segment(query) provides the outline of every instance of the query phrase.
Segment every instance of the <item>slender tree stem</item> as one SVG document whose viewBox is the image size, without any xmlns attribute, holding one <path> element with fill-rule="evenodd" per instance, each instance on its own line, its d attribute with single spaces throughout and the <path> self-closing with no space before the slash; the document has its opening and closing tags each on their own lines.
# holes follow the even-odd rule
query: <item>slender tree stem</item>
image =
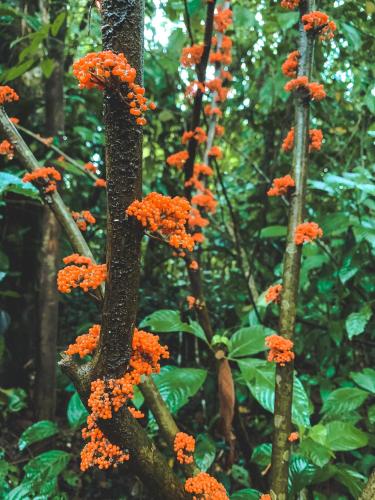
<svg viewBox="0 0 375 500">
<path fill-rule="evenodd" d="M 293 340 L 296 319 L 297 301 L 301 260 L 301 245 L 296 245 L 294 241 L 295 228 L 303 221 L 305 209 L 306 187 L 308 168 L 308 149 L 309 113 L 310 103 L 303 92 L 296 91 L 295 98 L 294 149 L 292 175 L 295 182 L 295 190 L 290 201 L 286 249 L 284 257 L 283 276 L 283 291 L 281 299 L 279 325 L 280 335 Z M 273 447 L 272 452 L 272 464 L 271 497 L 277 500 L 286 500 L 288 488 L 288 474 L 290 450 L 290 444 L 288 440 L 291 430 L 291 414 L 293 390 L 293 363 L 289 362 L 284 366 L 277 365 L 276 374 Z M 310 78 L 313 54 L 314 38 L 307 34 L 300 19 L 299 28 L 299 51 L 300 55 L 298 71 L 298 76 L 306 76 Z M 309 0 L 304 0 L 300 6 L 300 17 L 311 10 L 313 2 Z"/>
</svg>

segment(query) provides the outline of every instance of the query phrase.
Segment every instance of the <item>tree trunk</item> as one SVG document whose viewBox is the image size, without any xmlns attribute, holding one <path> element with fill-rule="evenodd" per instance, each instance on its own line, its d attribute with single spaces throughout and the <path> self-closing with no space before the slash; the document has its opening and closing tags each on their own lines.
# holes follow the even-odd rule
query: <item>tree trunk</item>
<svg viewBox="0 0 375 500">
<path fill-rule="evenodd" d="M 58 325 L 58 296 L 56 288 L 56 275 L 58 267 L 59 253 L 59 241 L 60 229 L 59 224 L 48 206 L 44 206 L 42 217 L 42 241 L 40 254 L 39 305 L 39 314 L 40 322 L 36 361 L 35 404 L 35 414 L 38 419 L 52 419 L 55 413 L 56 401 L 56 360 Z M 64 55 L 65 21 L 55 37 L 50 36 L 48 40 L 48 56 L 53 60 L 55 65 L 52 73 L 45 83 L 45 101 L 46 105 L 45 132 L 46 136 L 53 136 L 60 135 L 64 129 Z M 44 12 L 48 22 L 53 22 L 61 12 L 66 13 L 66 3 L 60 0 L 51 0 L 48 11 Z"/>
<path fill-rule="evenodd" d="M 307 176 L 308 170 L 308 140 L 310 101 L 299 94 L 295 96 L 295 118 L 294 129 L 295 133 L 294 144 L 292 176 L 295 182 L 295 190 L 291 198 L 289 213 L 286 249 L 284 257 L 283 274 L 283 291 L 281 297 L 279 325 L 279 334 L 291 340 L 294 336 L 297 306 L 302 246 L 295 243 L 294 236 L 296 227 L 303 222 L 305 209 Z M 283 366 L 277 365 L 276 372 L 274 422 L 274 429 L 272 451 L 272 461 L 271 498 L 278 500 L 286 500 L 288 489 L 288 476 L 290 452 L 290 443 L 288 439 L 291 432 L 291 422 L 294 366 L 292 361 Z M 298 76 L 306 76 L 310 79 L 313 55 L 314 38 L 308 35 L 301 20 L 302 16 L 311 10 L 313 2 L 309 0 L 301 2 L 300 9 L 299 36 L 299 45 L 298 49 L 300 54 L 298 69 Z"/>
</svg>

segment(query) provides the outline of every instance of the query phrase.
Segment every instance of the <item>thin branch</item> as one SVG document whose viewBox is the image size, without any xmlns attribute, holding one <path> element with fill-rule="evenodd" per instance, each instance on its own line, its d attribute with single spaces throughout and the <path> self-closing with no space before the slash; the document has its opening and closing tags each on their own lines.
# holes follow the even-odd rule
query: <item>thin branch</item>
<svg viewBox="0 0 375 500">
<path fill-rule="evenodd" d="M 49 149 L 53 150 L 57 153 L 62 156 L 70 163 L 80 170 L 84 174 L 88 176 L 95 181 L 99 178 L 99 177 L 84 168 L 81 164 L 59 148 L 53 144 L 46 143 L 45 139 L 26 128 L 18 124 L 17 123 L 16 127 L 28 135 L 42 144 Z"/>
</svg>

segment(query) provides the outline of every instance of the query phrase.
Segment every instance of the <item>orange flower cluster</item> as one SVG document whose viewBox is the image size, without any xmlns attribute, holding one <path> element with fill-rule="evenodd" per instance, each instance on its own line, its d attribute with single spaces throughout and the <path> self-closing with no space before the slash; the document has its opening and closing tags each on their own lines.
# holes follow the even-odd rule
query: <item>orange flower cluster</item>
<svg viewBox="0 0 375 500">
<path fill-rule="evenodd" d="M 26 183 L 27 182 L 32 182 L 39 181 L 43 179 L 47 184 L 44 188 L 44 192 L 48 193 L 56 190 L 57 187 L 56 182 L 61 180 L 61 174 L 53 167 L 42 167 L 24 175 L 22 180 Z"/>
<path fill-rule="evenodd" d="M 186 144 L 190 139 L 194 138 L 199 144 L 203 143 L 207 141 L 207 136 L 203 128 L 199 127 L 196 127 L 194 131 L 186 131 L 183 133 L 182 140 L 181 139 L 182 144 Z"/>
<path fill-rule="evenodd" d="M 310 129 L 309 132 L 310 139 L 309 152 L 318 151 L 322 148 L 321 147 L 323 139 L 323 135 L 322 130 L 318 129 Z"/>
<path fill-rule="evenodd" d="M 10 117 L 9 119 L 13 124 L 17 125 L 20 121 L 20 119 L 16 117 Z"/>
<path fill-rule="evenodd" d="M 203 192 L 192 197 L 191 203 L 202 208 L 207 212 L 212 214 L 215 213 L 218 201 L 217 203 L 216 199 L 215 199 L 213 194 L 209 189 L 205 188 Z"/>
<path fill-rule="evenodd" d="M 211 116 L 216 114 L 219 117 L 223 116 L 222 115 L 222 111 L 217 107 L 213 107 L 209 104 L 206 104 L 204 108 L 204 114 L 207 116 Z"/>
<path fill-rule="evenodd" d="M 0 106 L 2 106 L 7 102 L 19 101 L 19 97 L 15 90 L 8 86 L 0 86 Z"/>
<path fill-rule="evenodd" d="M 204 44 L 202 43 L 200 44 L 195 44 L 191 46 L 183 48 L 180 60 L 182 65 L 185 67 L 190 67 L 192 66 L 200 63 L 203 54 L 204 48 Z"/>
<path fill-rule="evenodd" d="M 78 212 L 72 211 L 72 216 L 74 220 L 75 220 L 78 227 L 83 232 L 87 230 L 87 224 L 95 224 L 96 220 L 89 210 L 82 210 L 84 211 Z"/>
<path fill-rule="evenodd" d="M 222 151 L 220 147 L 216 146 L 212 146 L 209 151 L 208 154 L 208 156 L 214 157 L 218 159 L 222 158 Z"/>
<path fill-rule="evenodd" d="M 291 92 L 295 90 L 301 89 L 305 89 L 311 99 L 318 101 L 323 100 L 326 96 L 323 85 L 318 83 L 313 82 L 309 82 L 307 76 L 301 76 L 287 82 L 284 88 L 287 92 Z"/>
<path fill-rule="evenodd" d="M 98 427 L 97 422 L 98 418 L 107 419 L 113 418 L 113 411 L 117 412 L 134 394 L 134 385 L 140 384 L 142 376 L 160 372 L 160 358 L 169 358 L 168 347 L 159 345 L 159 336 L 135 329 L 132 344 L 133 351 L 129 365 L 129 371 L 120 378 L 104 380 L 98 379 L 91 383 L 91 392 L 88 402 L 91 412 L 87 419 L 87 428 L 83 429 L 82 436 L 89 441 L 85 446 L 81 454 L 81 469 L 86 471 L 89 467 L 97 465 L 101 468 L 109 468 L 129 459 L 129 456 L 118 447 L 113 447 L 105 437 Z M 135 418 L 143 418 L 143 413 L 129 406 L 129 410 Z"/>
<path fill-rule="evenodd" d="M 271 496 L 268 494 L 263 494 L 261 495 L 259 500 L 272 500 Z"/>
<path fill-rule="evenodd" d="M 99 340 L 100 332 L 100 325 L 95 324 L 89 329 L 88 333 L 78 336 L 75 340 L 75 344 L 70 344 L 68 348 L 65 352 L 66 354 L 71 356 L 77 354 L 82 358 L 87 355 L 92 353 L 96 348 L 98 344 Z"/>
<path fill-rule="evenodd" d="M 98 180 L 97 178 L 94 184 L 95 188 L 96 187 L 106 188 L 107 187 L 107 183 L 105 179 L 99 178 Z"/>
<path fill-rule="evenodd" d="M 144 97 L 145 89 L 139 85 L 135 83 L 136 71 L 128 62 L 124 54 L 117 54 L 111 51 L 105 51 L 101 52 L 88 54 L 73 64 L 73 73 L 79 81 L 79 88 L 96 88 L 103 90 L 106 86 L 112 90 L 116 90 L 123 101 L 128 105 L 130 114 L 136 117 L 136 123 L 139 125 L 145 125 L 148 121 L 141 115 L 149 109 L 153 110 L 156 107 L 154 103 L 147 104 L 147 99 Z M 125 96 L 121 91 L 124 84 L 126 85 L 128 91 Z"/>
<path fill-rule="evenodd" d="M 197 261 L 195 260 L 194 260 L 189 264 L 189 268 L 193 270 L 195 270 L 199 269 L 199 265 Z"/>
<path fill-rule="evenodd" d="M 297 50 L 290 53 L 285 61 L 282 65 L 282 71 L 284 75 L 291 78 L 295 78 L 297 76 L 297 72 L 300 54 L 298 50 Z"/>
<path fill-rule="evenodd" d="M 194 208 L 192 208 L 190 213 L 189 215 L 188 224 L 190 228 L 198 227 L 202 228 L 207 226 L 210 222 L 208 220 L 202 217 L 198 209 Z"/>
<path fill-rule="evenodd" d="M 309 148 L 309 152 L 320 151 L 323 139 L 323 132 L 319 129 L 310 129 L 309 131 L 310 143 Z M 283 142 L 282 147 L 281 147 L 283 151 L 287 152 L 292 150 L 294 146 L 294 127 L 288 133 Z"/>
<path fill-rule="evenodd" d="M 227 494 L 224 486 L 220 483 L 212 476 L 205 472 L 201 472 L 195 476 L 187 479 L 185 483 L 185 491 L 193 495 L 193 500 L 230 500 Z"/>
<path fill-rule="evenodd" d="M 220 125 L 216 125 L 215 128 L 215 135 L 219 137 L 224 135 L 225 131 L 225 128 L 224 127 Z"/>
<path fill-rule="evenodd" d="M 221 78 L 214 78 L 213 80 L 206 82 L 206 85 L 208 89 L 212 92 L 216 92 L 215 101 L 219 102 L 223 102 L 226 100 L 229 90 L 229 88 L 225 87 L 223 87 L 223 82 Z"/>
<path fill-rule="evenodd" d="M 193 463 L 194 459 L 191 454 L 195 452 L 195 441 L 194 437 L 187 434 L 183 432 L 178 432 L 175 437 L 174 444 L 174 450 L 177 456 L 177 461 L 182 464 L 189 464 Z"/>
<path fill-rule="evenodd" d="M 170 246 L 177 248 L 184 248 L 192 252 L 194 245 L 194 241 L 191 236 L 186 231 L 185 226 L 189 218 L 191 207 L 189 202 L 185 198 L 177 196 L 173 198 L 153 192 L 140 201 L 136 200 L 130 205 L 126 211 L 127 215 L 136 217 L 141 223 L 145 227 L 152 232 L 156 232 L 165 237 Z"/>
<path fill-rule="evenodd" d="M 104 435 L 97 425 L 95 421 L 89 416 L 87 420 L 87 427 L 82 430 L 82 438 L 90 440 L 84 447 L 81 453 L 81 463 L 80 467 L 82 471 L 85 471 L 91 467 L 96 466 L 100 469 L 106 470 L 112 467 L 116 468 L 118 464 L 129 460 L 129 454 L 124 453 L 117 445 L 113 445 Z"/>
<path fill-rule="evenodd" d="M 84 169 L 87 170 L 87 171 L 95 174 L 97 170 L 96 166 L 92 163 L 90 162 L 88 162 L 84 164 Z"/>
<path fill-rule="evenodd" d="M 205 93 L 205 85 L 197 80 L 193 80 L 193 81 L 189 83 L 187 87 L 186 86 L 185 95 L 186 97 L 191 98 L 195 96 L 198 90 L 203 94 Z"/>
<path fill-rule="evenodd" d="M 299 438 L 299 433 L 297 432 L 293 432 L 289 435 L 288 440 L 288 441 L 293 442 L 298 440 Z"/>
<path fill-rule="evenodd" d="M 62 293 L 71 293 L 72 288 L 80 287 L 84 292 L 88 292 L 91 289 L 95 289 L 100 286 L 101 283 L 105 281 L 107 273 L 106 268 L 106 264 L 97 265 L 92 263 L 91 259 L 77 254 L 73 254 L 64 258 L 63 261 L 67 266 L 58 272 L 57 283 L 58 290 Z"/>
<path fill-rule="evenodd" d="M 0 155 L 8 156 L 6 157 L 10 160 L 12 160 L 14 156 L 14 149 L 12 144 L 7 140 L 3 140 L 0 144 Z"/>
<path fill-rule="evenodd" d="M 274 334 L 266 337 L 266 344 L 270 351 L 267 358 L 269 362 L 274 361 L 282 366 L 291 361 L 295 358 L 295 354 L 292 351 L 293 345 L 294 345 L 292 341 L 281 336 Z"/>
<path fill-rule="evenodd" d="M 188 180 L 184 182 L 186 187 L 193 186 L 196 190 L 204 192 L 205 190 L 204 183 L 199 180 L 201 175 L 204 175 L 209 176 L 213 175 L 213 171 L 212 168 L 205 164 L 200 164 L 196 163 L 195 165 L 194 163 L 193 173 L 192 177 Z"/>
<path fill-rule="evenodd" d="M 295 230 L 294 239 L 295 243 L 298 245 L 305 243 L 311 242 L 314 240 L 323 236 L 323 232 L 316 222 L 306 222 L 298 225 Z"/>
<path fill-rule="evenodd" d="M 197 300 L 194 296 L 189 295 L 189 296 L 186 297 L 187 302 L 188 304 L 188 308 L 191 309 L 193 308 Z"/>
<path fill-rule="evenodd" d="M 204 235 L 201 233 L 197 232 L 192 235 L 193 241 L 196 243 L 203 243 L 205 239 Z"/>
<path fill-rule="evenodd" d="M 285 8 L 286 9 L 293 10 L 299 6 L 300 2 L 300 0 L 282 0 L 281 3 L 281 7 Z"/>
<path fill-rule="evenodd" d="M 233 21 L 232 16 L 233 14 L 231 9 L 225 9 L 224 10 L 222 6 L 218 6 L 220 7 L 217 7 L 216 12 L 214 16 L 214 26 L 215 30 L 222 33 L 226 31 L 232 23 Z"/>
<path fill-rule="evenodd" d="M 304 25 L 304 30 L 308 31 L 312 30 L 320 33 L 320 40 L 328 39 L 332 39 L 334 36 L 334 31 L 336 30 L 336 26 L 334 22 L 329 20 L 329 16 L 323 12 L 317 11 L 313 11 L 309 13 L 302 16 L 302 21 Z"/>
<path fill-rule="evenodd" d="M 272 302 L 279 303 L 281 298 L 281 293 L 283 288 L 281 284 L 277 284 L 269 287 L 266 293 L 265 297 L 266 303 L 270 303 Z"/>
<path fill-rule="evenodd" d="M 279 196 L 286 195 L 288 191 L 289 188 L 291 188 L 295 187 L 295 182 L 293 178 L 289 175 L 287 175 L 280 178 L 275 178 L 273 181 L 272 187 L 267 191 L 267 195 L 270 196 Z"/>
<path fill-rule="evenodd" d="M 184 165 L 189 157 L 189 155 L 187 151 L 182 151 L 176 153 L 169 156 L 166 161 L 169 166 L 174 166 L 178 169 L 182 169 Z"/>
</svg>

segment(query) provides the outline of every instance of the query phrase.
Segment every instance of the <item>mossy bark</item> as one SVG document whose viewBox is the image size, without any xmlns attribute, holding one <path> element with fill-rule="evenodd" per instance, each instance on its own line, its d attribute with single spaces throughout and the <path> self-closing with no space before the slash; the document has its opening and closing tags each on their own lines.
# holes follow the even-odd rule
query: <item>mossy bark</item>
<svg viewBox="0 0 375 500">
<path fill-rule="evenodd" d="M 306 96 L 304 91 L 296 91 L 295 96 L 294 145 L 292 176 L 295 181 L 295 189 L 291 197 L 289 212 L 287 238 L 283 267 L 283 290 L 281 298 L 279 325 L 279 334 L 293 341 L 295 327 L 302 247 L 294 243 L 294 236 L 296 227 L 303 222 L 305 212 L 306 188 L 308 169 L 309 117 L 310 101 Z M 291 432 L 291 417 L 293 390 L 293 363 L 288 363 L 284 366 L 276 366 L 276 373 L 274 421 L 274 430 L 272 452 L 272 459 L 271 498 L 279 500 L 286 500 L 288 489 L 288 475 L 290 452 L 290 445 L 288 438 Z M 299 45 L 298 49 L 300 54 L 298 70 L 298 76 L 306 76 L 310 78 L 312 65 L 314 41 L 314 37 L 308 34 L 304 29 L 301 17 L 312 9 L 313 2 L 304 0 L 300 3 Z"/>
</svg>

